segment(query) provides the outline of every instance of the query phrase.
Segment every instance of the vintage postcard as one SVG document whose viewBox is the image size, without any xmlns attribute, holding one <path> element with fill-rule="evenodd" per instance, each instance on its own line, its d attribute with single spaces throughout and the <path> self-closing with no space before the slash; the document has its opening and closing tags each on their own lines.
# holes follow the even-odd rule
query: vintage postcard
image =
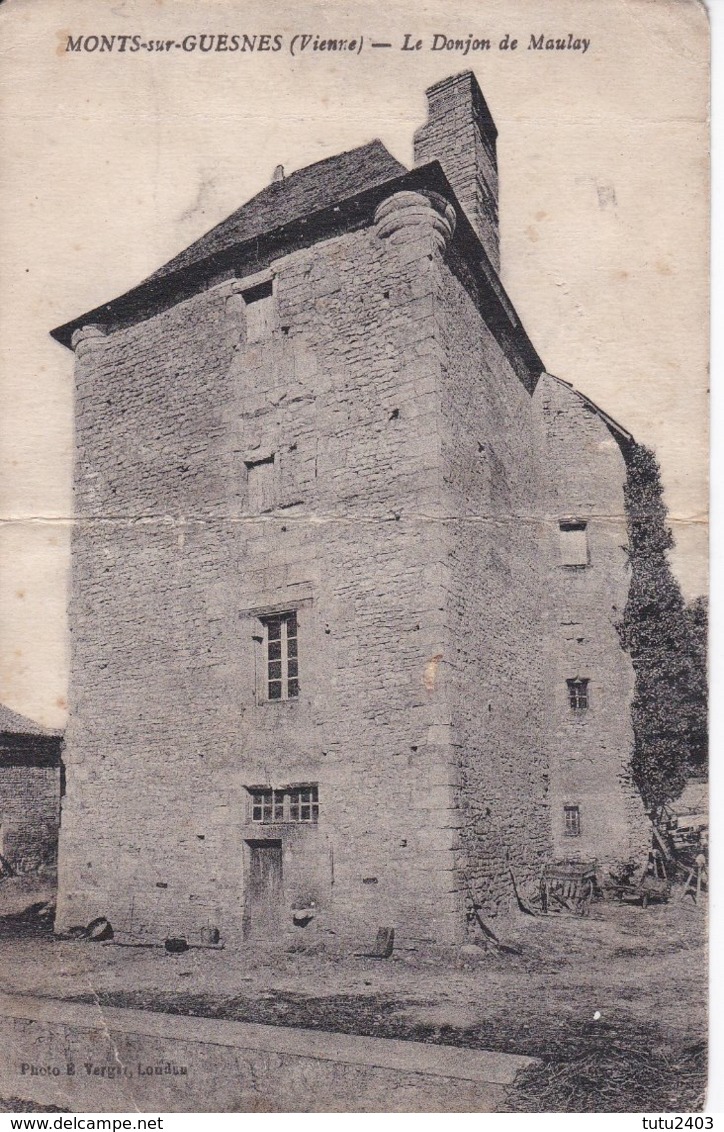
<svg viewBox="0 0 724 1132">
<path fill-rule="evenodd" d="M 0 490 L 0 1095 L 4 1112 L 702 1112 L 706 1102 L 708 834 L 707 709 L 708 13 L 698 0 L 396 0 L 392 3 L 229 0 L 8 0 L 1 6 L 0 349 L 2 456 Z"/>
</svg>

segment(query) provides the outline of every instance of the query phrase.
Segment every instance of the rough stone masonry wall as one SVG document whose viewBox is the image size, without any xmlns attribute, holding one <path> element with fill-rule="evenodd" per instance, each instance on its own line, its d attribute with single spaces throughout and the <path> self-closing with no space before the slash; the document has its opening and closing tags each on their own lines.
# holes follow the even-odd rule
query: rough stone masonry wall
<svg viewBox="0 0 724 1132">
<path fill-rule="evenodd" d="M 27 872 L 44 865 L 54 864 L 56 860 L 60 806 L 60 781 L 58 768 L 38 766 L 4 765 L 0 767 L 0 852 L 18 872 Z"/>
<path fill-rule="evenodd" d="M 316 901 L 315 927 L 372 938 L 379 924 L 445 941 L 459 936 L 462 920 L 452 881 L 451 785 L 440 689 L 428 679 L 430 659 L 442 652 L 441 549 L 437 530 L 420 517 L 434 513 L 439 501 L 439 362 L 433 344 L 434 241 L 413 231 L 393 246 L 370 228 L 282 257 L 272 265 L 278 309 L 275 330 L 264 342 L 246 342 L 243 282 L 227 281 L 149 320 L 109 335 L 86 333 L 77 347 L 76 527 L 73 541 L 71 719 L 66 738 L 67 786 L 62 822 L 59 928 L 107 913 L 119 928 L 188 934 L 211 922 L 231 938 L 243 930 L 249 838 L 280 837 L 284 850 L 284 927 L 291 927 L 291 906 Z M 260 611 L 295 607 L 300 617 L 300 700 L 269 705 L 260 699 Z M 264 827 L 250 821 L 248 785 L 282 786 L 297 782 L 319 782 L 320 818 L 318 828 Z M 274 454 L 279 508 L 273 516 L 249 514 L 246 463 Z"/>
<path fill-rule="evenodd" d="M 631 715 L 634 676 L 630 657 L 622 650 L 617 627 L 625 608 L 630 580 L 623 488 L 626 476 L 624 459 L 614 436 L 596 411 L 571 388 L 544 374 L 533 397 L 539 426 L 542 482 L 544 489 L 540 543 L 547 571 L 544 646 L 544 718 L 551 765 L 551 814 L 556 857 L 593 858 L 607 862 L 644 855 L 651 838 L 639 794 L 632 783 L 629 767 L 633 746 Z M 559 522 L 568 519 L 587 522 L 588 566 L 575 569 L 561 565 Z M 567 679 L 589 679 L 589 708 L 574 712 L 568 702 Z M 579 806 L 582 830 L 578 838 L 565 835 L 564 806 Z"/>
<path fill-rule="evenodd" d="M 536 541 L 537 472 L 532 428 L 531 399 L 470 295 L 451 271 L 442 271 L 437 302 L 439 333 L 444 355 L 442 386 L 442 462 L 446 504 L 450 517 L 444 528 L 449 562 L 446 577 L 447 634 L 445 660 L 450 692 L 452 735 L 459 772 L 459 825 L 458 881 L 462 895 L 492 911 L 506 908 L 514 898 L 509 865 L 521 884 L 536 876 L 550 851 L 547 755 L 541 737 L 541 582 Z"/>
</svg>

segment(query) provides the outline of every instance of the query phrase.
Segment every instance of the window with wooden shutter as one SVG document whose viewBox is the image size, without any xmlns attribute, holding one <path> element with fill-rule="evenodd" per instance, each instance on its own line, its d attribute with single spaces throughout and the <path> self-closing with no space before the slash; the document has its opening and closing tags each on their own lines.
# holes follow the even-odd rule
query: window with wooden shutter
<svg viewBox="0 0 724 1132">
<path fill-rule="evenodd" d="M 273 510 L 278 504 L 276 456 L 272 455 L 256 461 L 246 461 L 247 479 L 247 494 L 248 510 L 254 514 L 259 514 Z"/>
<path fill-rule="evenodd" d="M 561 565 L 567 567 L 579 568 L 589 565 L 588 542 L 587 523 L 583 521 L 560 521 L 559 526 Z"/>
<path fill-rule="evenodd" d="M 272 282 L 268 281 L 260 284 L 242 293 L 246 310 L 246 339 L 248 343 L 262 341 L 270 337 L 276 325 L 276 308 Z"/>
</svg>

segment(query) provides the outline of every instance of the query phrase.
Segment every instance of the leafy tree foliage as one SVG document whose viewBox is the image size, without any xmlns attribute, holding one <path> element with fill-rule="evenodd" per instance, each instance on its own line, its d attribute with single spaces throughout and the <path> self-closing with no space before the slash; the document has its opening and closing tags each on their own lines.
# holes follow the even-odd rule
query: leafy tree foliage
<svg viewBox="0 0 724 1132">
<path fill-rule="evenodd" d="M 693 770 L 705 770 L 707 766 L 708 746 L 708 719 L 707 714 L 708 692 L 707 660 L 708 654 L 708 598 L 701 596 L 695 599 L 687 606 L 685 611 L 688 622 L 691 647 L 692 671 L 693 678 L 692 701 L 693 722 L 690 743 L 690 760 Z"/>
<path fill-rule="evenodd" d="M 687 608 L 665 553 L 675 544 L 668 524 L 659 467 L 654 454 L 644 446 L 634 444 L 626 454 L 628 469 L 626 497 L 632 579 L 627 603 L 620 629 L 623 644 L 630 651 L 636 678 L 632 710 L 635 746 L 630 769 L 647 807 L 655 811 L 681 793 L 693 764 L 703 764 L 706 750 L 706 601 L 700 597 Z"/>
</svg>

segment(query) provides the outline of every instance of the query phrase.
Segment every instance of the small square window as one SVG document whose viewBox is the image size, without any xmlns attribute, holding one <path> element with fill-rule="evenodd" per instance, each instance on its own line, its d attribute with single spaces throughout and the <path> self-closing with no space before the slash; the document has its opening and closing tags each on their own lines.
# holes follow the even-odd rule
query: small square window
<svg viewBox="0 0 724 1132">
<path fill-rule="evenodd" d="M 566 836 L 571 837 L 579 837 L 581 834 L 580 808 L 576 805 L 564 806 L 564 831 Z"/>
<path fill-rule="evenodd" d="M 242 293 L 246 310 L 246 340 L 250 343 L 261 341 L 270 337 L 275 327 L 276 320 L 275 301 L 272 282 L 268 281 L 251 288 Z"/>
<path fill-rule="evenodd" d="M 567 680 L 567 684 L 569 704 L 570 708 L 575 711 L 583 711 L 589 708 L 589 679 L 574 678 Z"/>
<path fill-rule="evenodd" d="M 559 526 L 561 566 L 577 568 L 584 567 L 589 564 L 588 546 L 587 523 L 583 521 L 560 521 Z"/>
</svg>

